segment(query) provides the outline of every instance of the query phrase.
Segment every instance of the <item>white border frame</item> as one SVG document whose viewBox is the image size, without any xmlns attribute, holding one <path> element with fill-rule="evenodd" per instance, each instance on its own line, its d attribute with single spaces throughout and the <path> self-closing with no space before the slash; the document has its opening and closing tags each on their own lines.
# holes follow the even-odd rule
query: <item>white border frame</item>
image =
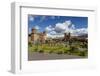
<svg viewBox="0 0 100 76">
<path fill-rule="evenodd" d="M 96 20 L 95 22 L 96 18 L 95 20 L 96 9 L 95 8 L 87 7 L 89 8 L 85 7 L 77 7 L 67 6 L 67 8 L 63 7 L 57 8 L 56 5 L 52 7 L 53 6 L 48 7 L 47 8 L 45 4 L 38 5 L 25 3 L 14 3 L 16 2 L 12 3 L 11 8 L 12 8 L 11 13 L 12 13 L 11 16 L 12 17 L 11 23 L 12 27 L 11 25 L 12 32 L 10 33 L 12 33 L 11 37 L 12 39 L 11 38 L 12 42 L 12 43 L 11 47 L 12 45 L 11 54 L 11 72 L 16 73 L 28 72 L 26 71 L 26 70 L 22 69 L 22 61 L 23 61 L 21 57 L 22 53 L 20 50 L 22 49 L 21 40 L 21 19 L 22 21 L 21 16 L 21 10 L 22 12 L 21 8 L 25 7 L 32 8 L 37 8 L 52 9 L 68 10 L 77 11 L 75 10 L 80 11 L 89 11 L 95 13 L 93 14 L 94 18 L 93 20 L 95 21 L 93 22 L 95 25 Z M 86 58 L 86 60 L 84 60 L 81 61 L 79 60 L 81 59 L 70 60 L 66 61 L 65 58 L 63 61 L 62 59 L 62 62 L 66 62 L 64 63 L 69 62 L 74 63 L 76 61 L 80 61 L 80 62 L 79 64 L 78 62 L 78 64 L 82 65 L 80 67 L 85 67 L 83 66 L 88 67 L 95 65 L 93 64 L 95 63 L 91 64 L 90 64 L 91 62 L 88 63 Z M 61 62 L 60 64 L 61 61 L 60 62 L 59 61 L 59 60 L 54 61 L 44 61 L 47 62 L 47 66 L 51 65 L 49 64 L 54 65 L 52 64 L 57 65 L 55 70 L 61 68 L 62 70 L 62 68 L 66 69 L 71 68 L 79 67 L 79 66 L 75 66 L 69 67 L 68 66 L 65 68 L 66 67 L 62 67 L 56 68 L 62 64 Z M 91 31 L 94 35 L 96 31 L 96 27 L 93 26 L 90 31 Z M 44 69 L 43 70 L 44 71 L 48 70 L 49 71 L 53 70 L 55 68 L 49 68 L 51 69 L 46 68 Z M 34 64 L 40 63 L 44 65 L 45 66 L 43 62 L 41 61 L 37 61 L 39 62 L 34 62 Z M 36 68 L 38 66 L 42 67 L 41 68 L 44 68 L 40 65 L 39 65 L 35 66 Z M 27 70 L 29 70 L 28 73 L 29 72 L 32 70 L 31 68 Z M 39 71 L 38 72 L 40 72 L 42 71 L 42 69 L 41 70 L 39 70 L 39 68 L 39 67 L 38 68 Z M 90 60 L 94 60 L 92 57 Z M 85 64 L 81 64 L 80 63 L 83 63 L 84 63 L 84 62 L 85 61 L 85 62 Z M 38 71 L 34 71 L 35 69 L 32 71 L 35 72 L 36 72 Z M 96 39 L 95 37 L 97 36 L 95 36 L 94 39 Z M 90 43 L 93 44 L 93 42 Z M 58 61 L 59 64 L 57 64 Z M 33 67 L 34 67 L 34 65 L 32 65 Z M 91 46 L 93 46 L 92 44 Z M 94 53 L 93 51 L 92 53 Z M 69 65 L 71 64 L 67 64 Z M 93 38 L 92 39 L 93 41 Z M 27 67 L 27 64 L 26 65 Z"/>
</svg>

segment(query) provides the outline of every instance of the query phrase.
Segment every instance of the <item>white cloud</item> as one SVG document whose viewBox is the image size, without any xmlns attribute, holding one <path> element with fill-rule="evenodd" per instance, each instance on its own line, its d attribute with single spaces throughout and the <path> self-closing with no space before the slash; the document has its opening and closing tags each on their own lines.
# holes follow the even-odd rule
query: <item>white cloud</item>
<svg viewBox="0 0 100 76">
<path fill-rule="evenodd" d="M 72 35 L 77 36 L 85 34 L 88 34 L 88 32 L 87 28 L 81 28 L 73 30 Z"/>
<path fill-rule="evenodd" d="M 71 20 L 68 20 L 64 22 L 65 25 L 70 26 L 72 24 Z"/>
<path fill-rule="evenodd" d="M 33 16 L 29 16 L 29 20 L 32 21 L 34 21 L 34 17 Z"/>
<path fill-rule="evenodd" d="M 29 28 L 28 31 L 29 35 L 31 32 L 31 28 Z"/>
<path fill-rule="evenodd" d="M 42 16 L 39 22 L 41 22 L 45 20 L 46 18 L 46 16 Z"/>
<path fill-rule="evenodd" d="M 75 30 L 77 31 L 79 35 L 82 34 L 87 34 L 88 33 L 87 28 L 83 28 Z"/>
<path fill-rule="evenodd" d="M 64 34 L 55 34 L 53 35 L 48 33 L 47 36 L 49 38 L 53 38 L 64 37 Z"/>
<path fill-rule="evenodd" d="M 55 26 L 55 31 L 58 32 L 64 33 L 65 32 L 69 32 L 69 26 L 73 23 L 69 20 L 67 21 L 66 21 L 62 23 L 57 23 Z"/>
<path fill-rule="evenodd" d="M 37 25 L 33 28 L 38 29 L 39 29 L 41 28 Z"/>
<path fill-rule="evenodd" d="M 62 23 L 56 23 L 54 28 L 53 26 L 52 28 L 52 25 L 50 25 L 44 29 L 47 31 L 48 35 L 48 36 L 55 37 L 62 37 L 63 35 L 63 33 L 67 32 L 67 34 L 70 30 L 69 31 L 69 26 L 72 24 L 70 20 L 64 22 Z"/>
<path fill-rule="evenodd" d="M 52 35 L 56 35 L 57 34 L 56 31 L 50 31 L 51 36 Z"/>
<path fill-rule="evenodd" d="M 52 25 L 50 25 L 47 27 L 46 28 L 47 32 L 49 37 L 63 37 L 64 32 L 65 33 L 69 33 L 70 31 L 71 35 L 76 36 L 84 34 L 87 34 L 88 33 L 87 28 L 82 28 L 76 29 L 75 26 L 71 21 L 72 20 L 67 20 L 69 21 L 66 21 L 62 23 L 56 23 L 54 28 L 53 26 L 52 28 Z"/>
<path fill-rule="evenodd" d="M 75 25 L 73 23 L 70 28 L 71 29 L 75 29 Z"/>
<path fill-rule="evenodd" d="M 55 31 L 59 33 L 60 33 L 66 30 L 67 26 L 65 26 L 65 25 L 61 23 L 57 23 L 55 26 Z"/>
<path fill-rule="evenodd" d="M 70 28 L 68 28 L 70 33 L 73 35 L 73 33 L 74 33 L 76 29 L 74 24 L 72 24 Z"/>
<path fill-rule="evenodd" d="M 48 26 L 44 29 L 48 32 L 50 32 L 54 30 L 54 28 L 50 25 Z"/>
</svg>

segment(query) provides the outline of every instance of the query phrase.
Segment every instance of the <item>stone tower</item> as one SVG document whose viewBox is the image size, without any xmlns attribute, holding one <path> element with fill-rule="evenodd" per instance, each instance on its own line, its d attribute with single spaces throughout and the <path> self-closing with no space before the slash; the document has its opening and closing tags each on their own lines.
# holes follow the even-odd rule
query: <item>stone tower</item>
<svg viewBox="0 0 100 76">
<path fill-rule="evenodd" d="M 33 28 L 32 27 L 31 39 L 33 41 L 37 41 L 38 37 L 37 33 L 37 29 Z"/>
<path fill-rule="evenodd" d="M 41 43 L 45 43 L 46 37 L 46 32 L 45 31 L 39 34 L 39 39 Z"/>
<path fill-rule="evenodd" d="M 64 41 L 68 41 L 70 39 L 71 35 L 70 33 L 64 33 Z"/>
</svg>

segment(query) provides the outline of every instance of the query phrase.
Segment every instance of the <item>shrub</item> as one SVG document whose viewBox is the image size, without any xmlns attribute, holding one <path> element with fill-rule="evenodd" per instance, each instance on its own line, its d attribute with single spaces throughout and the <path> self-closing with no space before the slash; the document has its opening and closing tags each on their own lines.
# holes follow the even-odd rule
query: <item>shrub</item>
<svg viewBox="0 0 100 76">
<path fill-rule="evenodd" d="M 70 50 L 71 49 L 67 50 L 67 54 L 70 55 L 71 55 L 71 51 Z"/>
<path fill-rule="evenodd" d="M 44 52 L 44 50 L 40 50 L 37 52 L 42 53 Z"/>
<path fill-rule="evenodd" d="M 63 51 L 57 51 L 57 54 L 63 54 Z"/>
<path fill-rule="evenodd" d="M 73 46 L 71 46 L 69 50 L 71 54 L 72 53 L 76 53 L 77 51 L 75 50 L 78 50 L 77 47 Z"/>
<path fill-rule="evenodd" d="M 32 47 L 32 43 L 30 42 L 28 42 L 28 44 L 31 48 Z"/>
<path fill-rule="evenodd" d="M 64 50 L 64 54 L 67 54 L 68 52 L 68 50 Z"/>
<path fill-rule="evenodd" d="M 49 53 L 53 53 L 53 50 L 50 50 Z"/>
<path fill-rule="evenodd" d="M 38 48 L 36 48 L 35 47 L 34 52 L 37 52 L 38 50 Z"/>
<path fill-rule="evenodd" d="M 86 56 L 86 55 L 85 51 L 81 51 L 83 52 L 79 52 L 79 56 Z"/>
</svg>

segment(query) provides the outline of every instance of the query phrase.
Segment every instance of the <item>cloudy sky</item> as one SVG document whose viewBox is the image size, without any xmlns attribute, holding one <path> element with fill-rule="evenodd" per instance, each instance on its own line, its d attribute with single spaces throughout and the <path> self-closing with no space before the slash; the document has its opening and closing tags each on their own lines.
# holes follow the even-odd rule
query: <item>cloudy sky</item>
<svg viewBox="0 0 100 76">
<path fill-rule="evenodd" d="M 62 37 L 63 35 L 63 33 L 67 33 L 70 32 L 71 34 L 71 35 L 75 36 L 79 35 L 86 34 L 88 33 L 87 28 L 88 30 L 88 17 L 81 17 L 67 16 L 50 16 L 36 15 L 28 15 L 28 25 L 29 33 L 31 33 L 31 29 L 34 28 L 38 29 L 39 33 L 40 32 L 46 31 L 49 38 L 50 37 Z"/>
</svg>

